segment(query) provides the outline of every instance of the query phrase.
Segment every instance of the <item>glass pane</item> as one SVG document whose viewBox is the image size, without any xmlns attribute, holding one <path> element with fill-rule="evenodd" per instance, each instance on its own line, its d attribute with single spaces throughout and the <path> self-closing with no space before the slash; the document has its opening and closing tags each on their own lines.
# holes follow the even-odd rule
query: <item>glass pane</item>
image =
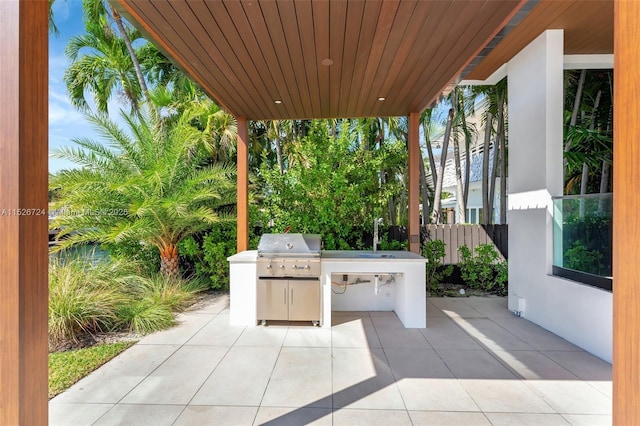
<svg viewBox="0 0 640 426">
<path fill-rule="evenodd" d="M 553 261 L 555 266 L 587 273 L 604 277 L 612 277 L 612 195 L 608 194 L 595 194 L 583 196 L 573 196 L 554 198 L 553 229 Z"/>
</svg>

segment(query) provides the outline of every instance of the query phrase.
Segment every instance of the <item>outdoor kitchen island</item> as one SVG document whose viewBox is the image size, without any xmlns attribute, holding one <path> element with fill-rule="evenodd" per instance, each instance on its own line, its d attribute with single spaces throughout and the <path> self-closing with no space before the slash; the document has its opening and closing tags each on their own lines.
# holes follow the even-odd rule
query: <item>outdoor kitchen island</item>
<svg viewBox="0 0 640 426">
<path fill-rule="evenodd" d="M 319 299 L 321 314 L 318 324 L 324 327 L 331 327 L 332 311 L 394 311 L 406 328 L 426 328 L 426 298 L 425 269 L 426 259 L 412 252 L 400 251 L 322 251 L 320 256 Z M 231 325 L 256 326 L 260 324 L 257 312 L 259 304 L 260 280 L 256 280 L 257 273 L 258 251 L 252 250 L 239 253 L 228 258 L 230 265 L 230 321 Z M 301 261 L 297 260 L 299 266 Z"/>
</svg>

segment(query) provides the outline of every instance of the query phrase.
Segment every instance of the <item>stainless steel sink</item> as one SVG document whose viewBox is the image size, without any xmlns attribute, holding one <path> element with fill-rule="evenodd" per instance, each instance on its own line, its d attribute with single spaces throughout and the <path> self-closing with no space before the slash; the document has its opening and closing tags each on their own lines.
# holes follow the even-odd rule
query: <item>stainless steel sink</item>
<svg viewBox="0 0 640 426">
<path fill-rule="evenodd" d="M 359 253 L 358 256 L 362 258 L 395 258 L 396 256 L 392 254 L 376 253 Z"/>
</svg>

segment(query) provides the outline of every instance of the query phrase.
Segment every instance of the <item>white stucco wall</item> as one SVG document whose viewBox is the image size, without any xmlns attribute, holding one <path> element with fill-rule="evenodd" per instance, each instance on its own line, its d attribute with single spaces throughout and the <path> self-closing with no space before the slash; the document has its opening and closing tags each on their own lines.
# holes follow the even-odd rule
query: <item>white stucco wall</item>
<svg viewBox="0 0 640 426">
<path fill-rule="evenodd" d="M 563 173 L 562 140 L 563 80 L 563 30 L 549 30 L 542 34 L 507 64 L 509 95 L 508 101 L 509 129 L 509 310 L 516 311 L 522 309 L 525 318 L 559 335 L 610 363 L 612 358 L 612 293 L 552 276 L 552 208 L 551 197 L 562 194 Z"/>
</svg>

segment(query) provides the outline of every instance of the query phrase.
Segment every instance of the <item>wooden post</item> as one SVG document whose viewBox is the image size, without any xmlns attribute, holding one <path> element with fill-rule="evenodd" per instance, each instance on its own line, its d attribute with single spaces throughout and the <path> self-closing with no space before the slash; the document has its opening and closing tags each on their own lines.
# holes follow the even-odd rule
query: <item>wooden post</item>
<svg viewBox="0 0 640 426">
<path fill-rule="evenodd" d="M 248 126 L 247 119 L 242 117 L 237 117 L 238 127 L 237 162 L 237 253 L 248 250 L 249 237 L 248 228 L 249 224 L 248 211 Z"/>
<path fill-rule="evenodd" d="M 17 1 L 0 1 L 0 254 L 0 425 L 46 425 L 48 421 L 48 332 L 47 328 L 48 298 L 48 233 L 47 229 L 48 143 L 48 0 L 21 0 Z"/>
<path fill-rule="evenodd" d="M 640 264 L 637 260 L 640 241 L 640 227 L 638 223 L 638 212 L 640 208 L 640 143 L 640 75 L 636 69 L 640 52 L 640 1 L 616 1 L 614 16 L 614 143 L 613 255 L 613 425 L 640 425 Z"/>
<path fill-rule="evenodd" d="M 419 178 L 420 174 L 419 161 L 422 161 L 419 144 L 419 113 L 410 113 L 409 118 L 408 149 L 408 232 L 409 250 L 415 253 L 420 253 L 420 232 L 419 209 Z M 429 214 L 426 211 L 422 214 Z"/>
</svg>

